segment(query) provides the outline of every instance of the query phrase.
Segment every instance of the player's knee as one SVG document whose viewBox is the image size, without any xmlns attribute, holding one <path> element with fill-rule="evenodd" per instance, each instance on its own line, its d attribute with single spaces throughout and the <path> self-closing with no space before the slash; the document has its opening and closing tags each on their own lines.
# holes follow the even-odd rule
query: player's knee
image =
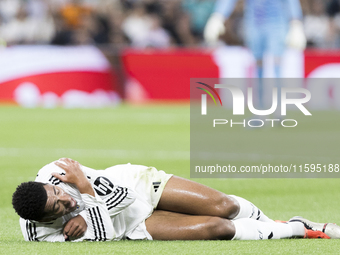
<svg viewBox="0 0 340 255">
<path fill-rule="evenodd" d="M 209 236 L 208 240 L 209 239 L 212 240 L 216 239 L 217 240 L 230 240 L 234 237 L 235 233 L 235 228 L 232 222 L 229 220 L 223 218 L 217 217 L 212 217 L 208 220 L 207 225 L 207 232 Z"/>
<path fill-rule="evenodd" d="M 231 219 L 233 219 L 238 213 L 240 208 L 238 203 L 236 200 L 229 196 L 225 195 L 226 196 L 221 196 L 218 200 L 216 204 L 215 209 L 218 213 L 216 214 L 224 218 Z"/>
</svg>

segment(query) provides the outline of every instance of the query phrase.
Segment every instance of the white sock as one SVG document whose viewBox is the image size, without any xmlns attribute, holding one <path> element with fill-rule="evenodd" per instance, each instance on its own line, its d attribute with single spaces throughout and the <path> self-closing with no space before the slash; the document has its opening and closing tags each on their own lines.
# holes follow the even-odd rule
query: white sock
<svg viewBox="0 0 340 255">
<path fill-rule="evenodd" d="M 274 222 L 274 221 L 267 217 L 263 212 L 250 202 L 243 198 L 233 195 L 228 195 L 237 201 L 240 207 L 240 211 L 239 211 L 238 215 L 233 218 L 234 220 L 238 219 L 247 218 L 253 219 L 264 222 Z"/>
<path fill-rule="evenodd" d="M 292 228 L 293 234 L 293 236 L 298 237 L 304 237 L 305 233 L 305 228 L 303 223 L 301 222 L 288 222 L 285 224 L 289 224 Z"/>
<path fill-rule="evenodd" d="M 284 223 L 268 222 L 262 222 L 257 220 L 242 218 L 244 219 L 231 220 L 234 224 L 235 228 L 235 234 L 232 240 L 252 240 L 279 239 L 293 237 L 293 230 L 291 224 Z"/>
</svg>

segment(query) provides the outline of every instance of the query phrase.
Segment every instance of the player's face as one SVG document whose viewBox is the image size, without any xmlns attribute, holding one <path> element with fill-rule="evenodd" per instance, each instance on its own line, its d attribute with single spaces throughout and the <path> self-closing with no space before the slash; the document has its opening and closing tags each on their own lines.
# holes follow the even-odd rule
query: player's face
<svg viewBox="0 0 340 255">
<path fill-rule="evenodd" d="M 47 193 L 47 201 L 45 207 L 45 211 L 46 215 L 43 220 L 53 220 L 63 216 L 77 209 L 77 202 L 67 193 L 61 188 L 53 185 L 48 184 L 44 186 L 44 187 Z"/>
</svg>

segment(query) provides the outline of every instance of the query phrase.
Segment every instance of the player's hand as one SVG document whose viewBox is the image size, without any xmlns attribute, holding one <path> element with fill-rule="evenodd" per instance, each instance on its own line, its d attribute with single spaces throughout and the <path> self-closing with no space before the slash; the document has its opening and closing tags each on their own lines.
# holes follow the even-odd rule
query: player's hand
<svg viewBox="0 0 340 255">
<path fill-rule="evenodd" d="M 86 193 L 95 196 L 93 189 L 90 183 L 85 175 L 81 169 L 80 164 L 76 161 L 73 160 L 69 158 L 62 158 L 55 162 L 57 166 L 65 170 L 65 175 L 62 175 L 58 173 L 52 173 L 53 176 L 66 183 L 75 184 L 80 192 L 81 194 Z"/>
<path fill-rule="evenodd" d="M 220 35 L 224 34 L 225 30 L 225 28 L 224 23 L 225 19 L 223 15 L 218 13 L 213 13 L 208 20 L 204 30 L 204 38 L 206 42 L 212 45 L 212 44 L 216 44 L 216 43 L 218 40 Z"/>
<path fill-rule="evenodd" d="M 80 237 L 85 233 L 87 229 L 87 225 L 86 222 L 81 215 L 74 216 L 76 217 L 70 219 L 65 225 L 64 230 L 63 228 L 63 233 L 65 240 L 68 238 L 72 239 L 76 239 Z"/>
<path fill-rule="evenodd" d="M 299 50 L 304 50 L 306 47 L 307 42 L 306 37 L 304 33 L 303 25 L 301 21 L 299 20 L 292 20 L 290 23 L 290 27 L 288 33 L 286 37 L 286 43 L 288 47 Z"/>
<path fill-rule="evenodd" d="M 65 175 L 62 175 L 58 173 L 52 173 L 52 175 L 64 182 L 73 184 L 77 185 L 77 183 L 81 182 L 84 177 L 86 178 L 83 173 L 78 162 L 73 160 L 69 158 L 62 158 L 55 162 L 57 166 L 65 170 Z"/>
</svg>

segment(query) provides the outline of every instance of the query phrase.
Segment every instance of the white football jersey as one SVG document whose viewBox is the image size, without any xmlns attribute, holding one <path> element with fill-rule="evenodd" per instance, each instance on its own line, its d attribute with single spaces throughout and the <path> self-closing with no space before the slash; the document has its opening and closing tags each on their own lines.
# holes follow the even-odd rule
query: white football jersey
<svg viewBox="0 0 340 255">
<path fill-rule="evenodd" d="M 81 168 L 91 184 L 97 196 L 93 197 L 87 194 L 80 194 L 75 185 L 65 183 L 56 178 L 51 175 L 54 171 L 65 175 L 65 171 L 57 166 L 53 162 L 43 167 L 39 172 L 35 181 L 59 186 L 77 201 L 77 209 L 69 214 L 50 222 L 43 223 L 20 218 L 20 224 L 22 232 L 26 241 L 40 241 L 61 242 L 65 241 L 63 233 L 63 228 L 66 222 L 77 215 L 81 215 L 85 220 L 87 224 L 87 230 L 82 237 L 71 241 L 81 241 L 85 240 L 98 241 L 129 239 L 153 239 L 146 231 L 144 221 L 150 216 L 157 205 L 167 180 L 172 176 L 161 171 L 157 171 L 155 168 L 138 165 L 127 164 L 114 166 L 104 170 L 96 170 L 83 166 Z"/>
</svg>

